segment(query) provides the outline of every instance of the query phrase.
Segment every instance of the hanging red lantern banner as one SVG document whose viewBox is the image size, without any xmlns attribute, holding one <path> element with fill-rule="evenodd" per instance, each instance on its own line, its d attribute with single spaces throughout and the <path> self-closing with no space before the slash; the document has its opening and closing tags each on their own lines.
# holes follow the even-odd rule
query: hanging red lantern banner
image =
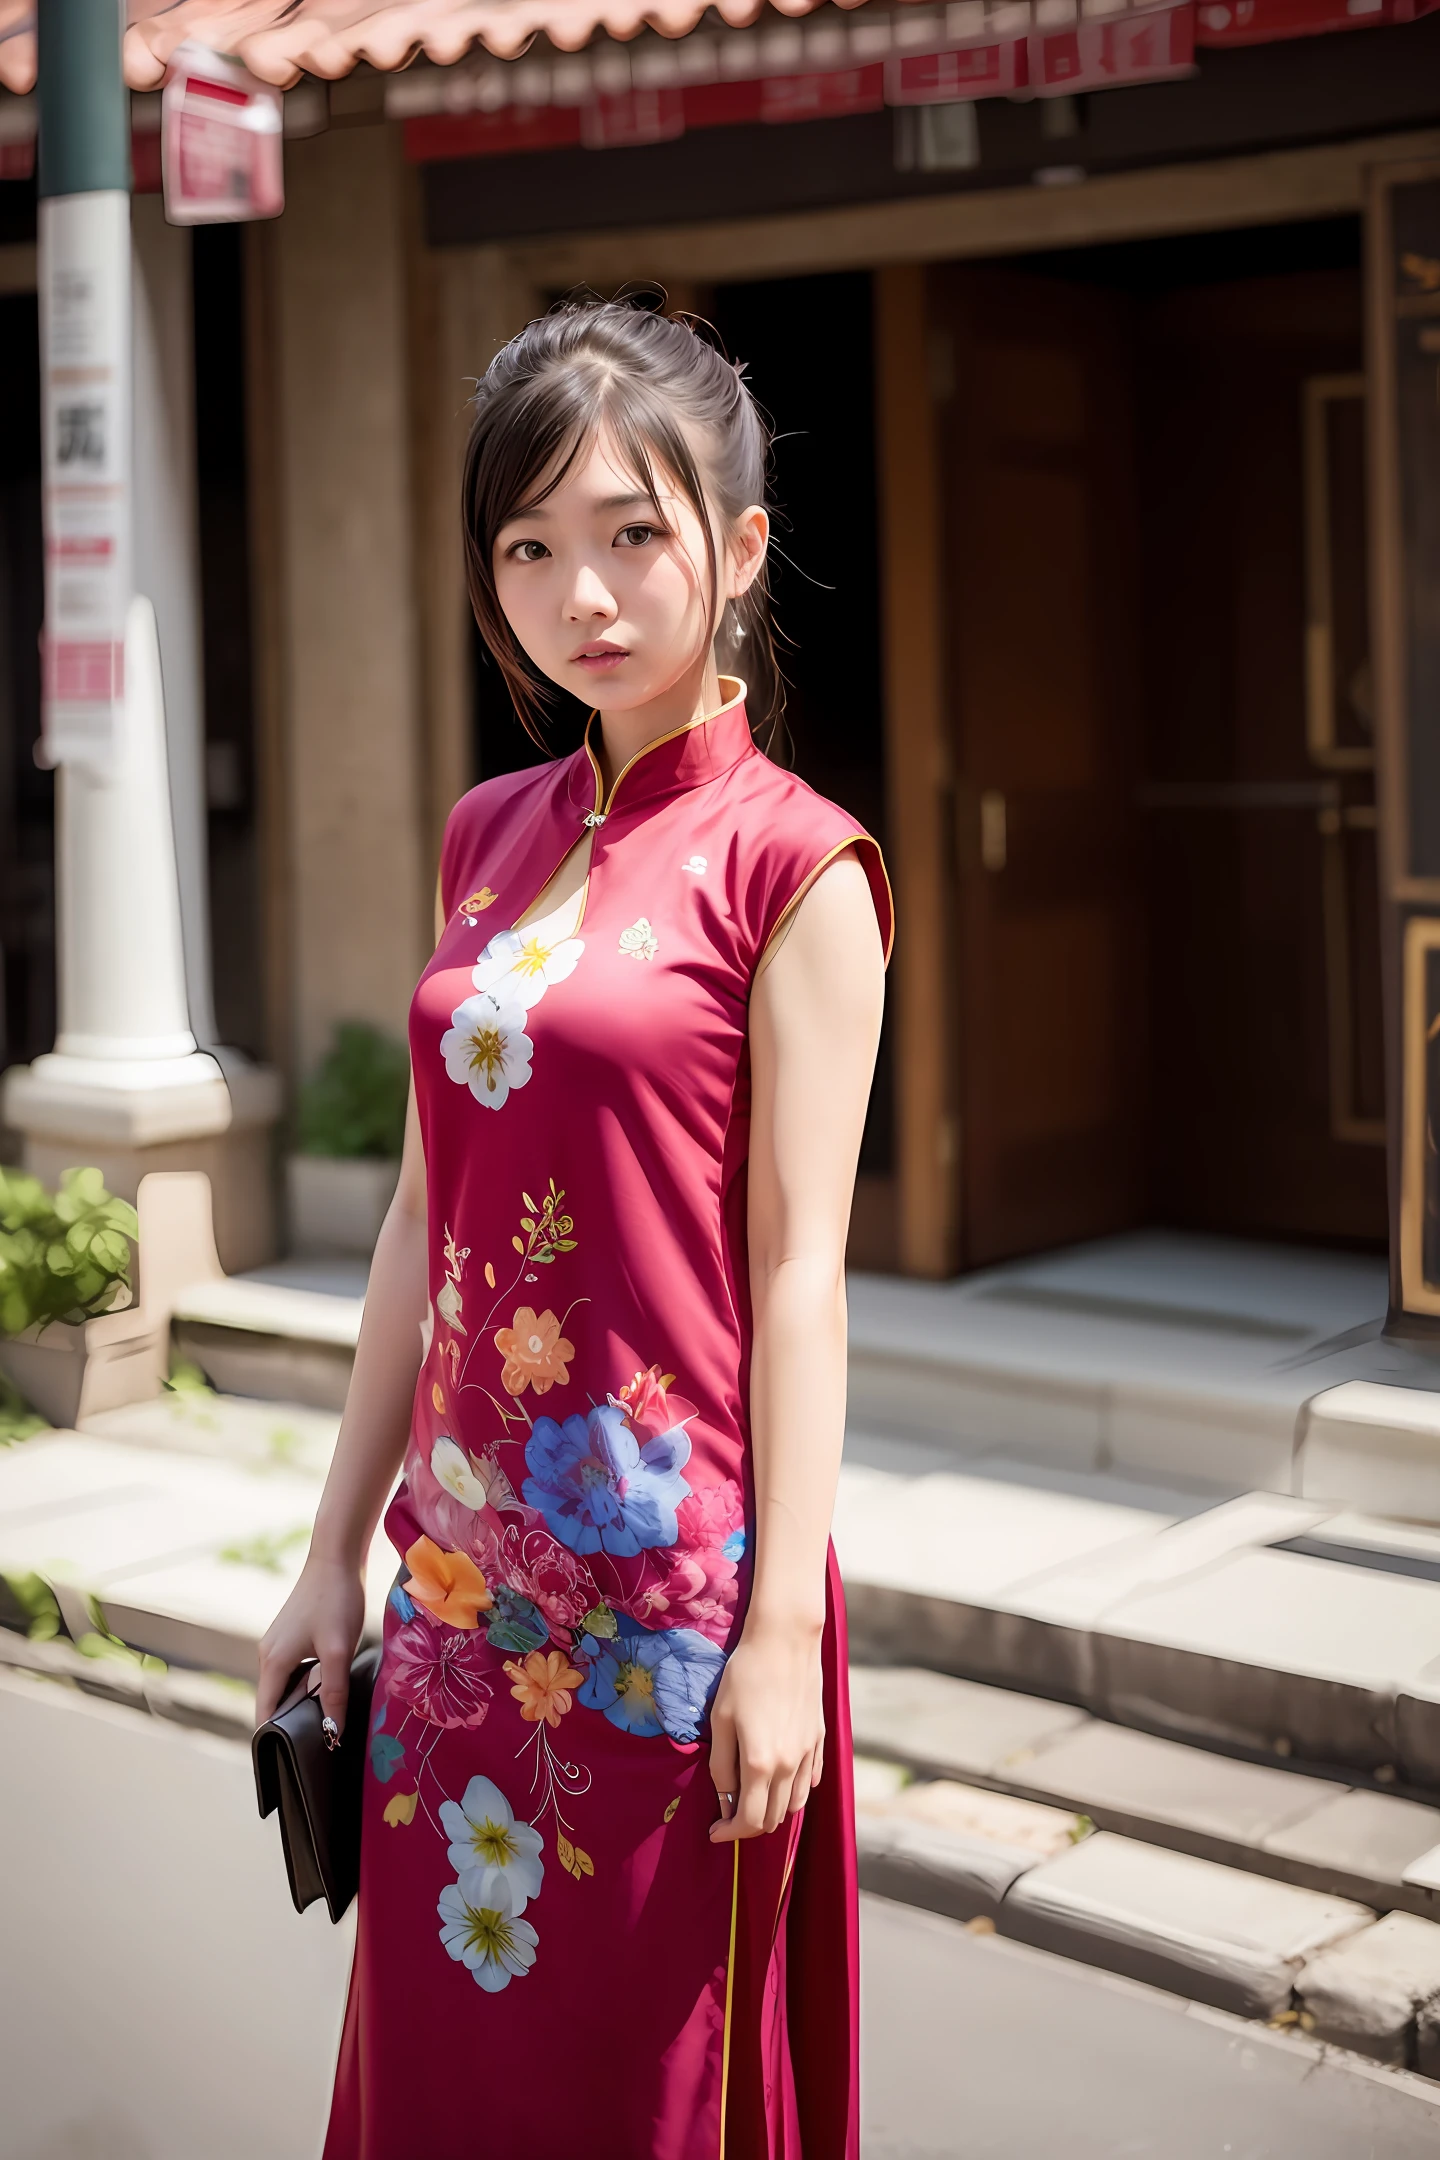
<svg viewBox="0 0 1440 2160">
<path fill-rule="evenodd" d="M 162 106 L 162 162 L 166 217 L 180 225 L 254 220 L 278 216 L 284 208 L 282 92 L 252 76 L 239 62 L 187 41 L 175 52 Z"/>
</svg>

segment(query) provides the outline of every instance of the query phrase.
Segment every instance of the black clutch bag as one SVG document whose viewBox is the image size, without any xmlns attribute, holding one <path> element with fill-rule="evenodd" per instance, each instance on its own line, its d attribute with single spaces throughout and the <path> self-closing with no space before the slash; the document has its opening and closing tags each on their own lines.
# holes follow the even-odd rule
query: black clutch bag
<svg viewBox="0 0 1440 2160">
<path fill-rule="evenodd" d="M 252 1758 L 261 1818 L 278 1810 L 282 1842 L 292 1897 L 298 1912 L 323 1897 L 333 1923 L 342 1919 L 358 1889 L 363 1775 L 371 1702 L 382 1653 L 378 1644 L 361 1652 L 352 1663 L 343 1741 L 334 1749 L 327 1745 L 323 1730 L 323 1713 L 318 1695 L 293 1691 L 272 1718 L 252 1735 Z"/>
</svg>

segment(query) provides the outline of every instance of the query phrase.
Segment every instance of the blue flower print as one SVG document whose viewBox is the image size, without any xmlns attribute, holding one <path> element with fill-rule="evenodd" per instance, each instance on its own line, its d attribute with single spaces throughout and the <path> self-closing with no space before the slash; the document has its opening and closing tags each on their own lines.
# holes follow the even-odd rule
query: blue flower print
<svg viewBox="0 0 1440 2160">
<path fill-rule="evenodd" d="M 731 1532 L 721 1548 L 721 1557 L 728 1561 L 738 1562 L 745 1552 L 746 1546 L 746 1530 L 742 1527 Z"/>
<path fill-rule="evenodd" d="M 692 1490 L 680 1473 L 690 1454 L 690 1441 L 678 1426 L 641 1444 L 621 1409 L 606 1404 L 567 1418 L 562 1425 L 547 1417 L 537 1418 L 525 1451 L 530 1474 L 524 1485 L 524 1499 L 539 1511 L 552 1534 L 573 1552 L 583 1555 L 602 1550 L 615 1557 L 634 1557 L 644 1549 L 674 1545 L 678 1536 L 676 1509 Z"/>
<path fill-rule="evenodd" d="M 656 1676 L 667 1655 L 661 1634 L 646 1630 L 628 1616 L 617 1613 L 618 1634 L 613 1640 L 584 1636 L 579 1649 L 590 1665 L 585 1682 L 577 1694 L 580 1704 L 599 1710 L 618 1728 L 643 1737 L 657 1737 L 665 1731 L 657 1706 Z"/>
<path fill-rule="evenodd" d="M 655 1695 L 660 1718 L 668 1735 L 679 1741 L 698 1741 L 708 1708 L 725 1666 L 725 1652 L 697 1629 L 678 1627 L 661 1631 L 667 1654 L 655 1677 Z"/>
<path fill-rule="evenodd" d="M 617 1727 L 645 1738 L 667 1734 L 680 1741 L 698 1740 L 703 1719 L 724 1667 L 724 1652 L 697 1631 L 687 1628 L 647 1630 L 628 1615 L 616 1613 L 618 1635 L 612 1640 L 585 1636 L 578 1647 L 589 1670 L 577 1699 L 585 1706 L 599 1710 Z"/>
</svg>

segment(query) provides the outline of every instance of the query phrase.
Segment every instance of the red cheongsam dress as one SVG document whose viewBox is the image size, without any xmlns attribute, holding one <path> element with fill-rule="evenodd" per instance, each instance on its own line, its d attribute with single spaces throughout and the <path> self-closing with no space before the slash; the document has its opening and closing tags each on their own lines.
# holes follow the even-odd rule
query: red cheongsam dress
<svg viewBox="0 0 1440 2160">
<path fill-rule="evenodd" d="M 430 1319 L 403 1479 L 385 1521 L 400 1558 L 369 1730 L 345 1739 L 367 1748 L 358 1940 L 325 2156 L 337 2160 L 857 2160 L 857 1924 L 843 1601 L 832 1555 L 824 1652 L 826 1771 L 805 1812 L 768 1837 L 715 1847 L 706 1713 L 746 1612 L 753 1527 L 745 1193 L 749 1110 L 746 1003 L 765 949 L 825 865 L 854 847 L 867 869 L 888 950 L 891 901 L 878 847 L 849 817 L 755 748 L 740 691 L 719 712 L 650 744 L 605 792 L 592 752 L 482 783 L 451 814 L 441 862 L 445 929 L 411 1006 L 410 1043 L 428 1175 Z M 589 827 L 594 851 L 576 933 L 556 943 L 518 924 Z"/>
</svg>

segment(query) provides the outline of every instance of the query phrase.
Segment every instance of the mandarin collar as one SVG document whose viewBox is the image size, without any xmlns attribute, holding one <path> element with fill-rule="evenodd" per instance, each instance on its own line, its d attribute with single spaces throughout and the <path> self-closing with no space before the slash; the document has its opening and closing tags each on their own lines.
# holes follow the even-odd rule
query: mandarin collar
<svg viewBox="0 0 1440 2160">
<path fill-rule="evenodd" d="M 655 739 L 626 762 L 606 796 L 600 769 L 589 739 L 599 717 L 593 713 L 587 726 L 585 742 L 573 761 L 567 792 L 588 819 L 597 824 L 620 812 L 688 791 L 717 777 L 756 752 L 746 712 L 746 686 L 735 677 L 722 677 L 722 687 L 732 690 L 725 703 L 715 711 Z"/>
</svg>

